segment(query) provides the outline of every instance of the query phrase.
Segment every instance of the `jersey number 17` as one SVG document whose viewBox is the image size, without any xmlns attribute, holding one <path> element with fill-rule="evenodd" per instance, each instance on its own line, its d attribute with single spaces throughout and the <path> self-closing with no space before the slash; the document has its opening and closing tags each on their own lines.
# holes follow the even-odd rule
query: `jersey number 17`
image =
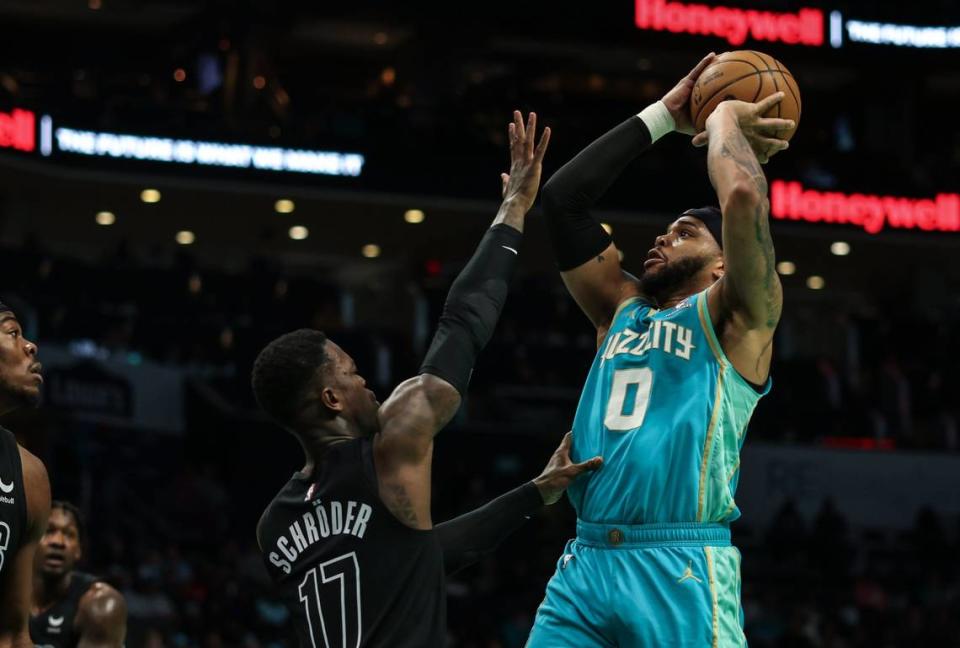
<svg viewBox="0 0 960 648">
<path fill-rule="evenodd" d="M 307 572 L 298 590 L 300 600 L 304 606 L 312 648 L 357 648 L 360 644 L 362 626 L 359 565 L 354 551 L 325 562 Z M 321 590 L 325 595 L 326 605 L 321 605 Z"/>
</svg>

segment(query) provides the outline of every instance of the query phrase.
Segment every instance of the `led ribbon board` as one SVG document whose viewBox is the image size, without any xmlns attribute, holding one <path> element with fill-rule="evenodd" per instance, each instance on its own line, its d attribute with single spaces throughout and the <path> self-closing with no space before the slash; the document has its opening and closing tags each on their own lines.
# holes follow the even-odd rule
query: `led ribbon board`
<svg viewBox="0 0 960 648">
<path fill-rule="evenodd" d="M 834 224 L 852 224 L 860 227 L 870 234 L 877 234 L 886 227 L 925 231 L 960 232 L 960 193 L 940 193 L 934 198 L 912 198 L 855 193 L 829 192 L 805 188 L 800 182 L 793 181 L 773 180 L 770 185 L 771 216 L 775 219 Z"/>
<path fill-rule="evenodd" d="M 366 160 L 361 154 L 268 147 L 121 134 L 81 130 L 61 127 L 54 130 L 57 151 L 94 157 L 119 158 L 168 163 L 305 173 L 339 176 L 359 176 Z M 49 127 L 47 123 L 42 124 L 42 131 Z M 40 137 L 47 138 L 43 131 Z"/>
<path fill-rule="evenodd" d="M 825 26 L 823 9 L 815 8 L 801 8 L 794 12 L 770 11 L 701 4 L 689 4 L 667 0 L 635 0 L 635 26 L 640 29 L 724 38 L 730 45 L 739 46 L 749 40 L 784 43 L 789 45 L 822 46 L 828 31 L 831 47 L 840 48 L 845 38 L 852 43 L 922 48 L 960 48 L 960 26 L 920 26 L 886 23 L 849 19 L 845 21 L 840 11 L 831 11 Z"/>
<path fill-rule="evenodd" d="M 858 20 L 846 20 L 846 31 L 847 39 L 851 42 L 882 45 L 902 46 L 920 48 L 960 48 L 960 26 L 919 26 L 862 21 Z"/>
<path fill-rule="evenodd" d="M 21 109 L 14 109 L 9 113 L 0 112 L 0 148 L 8 148 L 26 152 L 33 152 L 36 147 L 36 130 L 35 126 L 36 118 L 33 112 Z"/>
</svg>

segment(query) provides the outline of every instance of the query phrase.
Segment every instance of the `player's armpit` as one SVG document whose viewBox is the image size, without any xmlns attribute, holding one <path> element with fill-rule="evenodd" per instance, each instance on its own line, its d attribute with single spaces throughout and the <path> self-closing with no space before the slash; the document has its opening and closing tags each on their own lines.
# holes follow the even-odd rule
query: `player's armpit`
<svg viewBox="0 0 960 648">
<path fill-rule="evenodd" d="M 105 583 L 97 583 L 80 599 L 76 621 L 80 636 L 77 648 L 122 648 L 126 637 L 127 613 L 125 600 L 117 590 Z"/>
<path fill-rule="evenodd" d="M 742 310 L 723 304 L 723 290 L 726 284 L 722 278 L 710 290 L 707 295 L 708 309 L 724 353 L 736 371 L 744 378 L 755 386 L 761 386 L 767 381 L 772 360 L 774 329 L 765 327 L 755 328 L 745 317 Z"/>
<path fill-rule="evenodd" d="M 625 300 L 641 294 L 638 280 L 622 269 L 616 244 L 611 243 L 604 251 L 576 268 L 561 272 L 564 283 L 572 296 L 597 329 L 609 327 L 618 306 Z"/>
</svg>

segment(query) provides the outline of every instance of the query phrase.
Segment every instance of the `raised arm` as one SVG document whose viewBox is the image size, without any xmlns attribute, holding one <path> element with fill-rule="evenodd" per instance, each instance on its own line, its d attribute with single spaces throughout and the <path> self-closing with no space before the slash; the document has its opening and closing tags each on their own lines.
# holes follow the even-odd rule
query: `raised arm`
<svg viewBox="0 0 960 648">
<path fill-rule="evenodd" d="M 421 374 L 402 383 L 380 409 L 380 431 L 375 440 L 375 460 L 381 498 L 399 520 L 412 528 L 431 529 L 430 504 L 430 472 L 434 435 L 442 429 L 456 413 L 467 387 L 476 357 L 490 339 L 506 300 L 509 283 L 517 263 L 525 218 L 538 192 L 543 157 L 549 144 L 550 130 L 545 129 L 539 143 L 535 146 L 536 115 L 531 113 L 525 126 L 518 111 L 508 129 L 511 155 L 510 174 L 501 174 L 503 201 L 494 222 L 481 241 L 473 256 L 451 287 L 435 335 L 421 367 Z"/>
<path fill-rule="evenodd" d="M 570 459 L 569 452 L 573 435 L 568 432 L 542 472 L 537 478 L 493 500 L 480 508 L 438 525 L 436 529 L 444 554 L 445 572 L 450 575 L 475 563 L 482 557 L 491 553 L 512 533 L 516 530 L 535 512 L 543 506 L 556 503 L 573 480 L 583 473 L 598 469 L 602 464 L 602 458 L 598 456 L 575 465 Z"/>
<path fill-rule="evenodd" d="M 689 114 L 689 97 L 698 76 L 715 58 L 712 52 L 705 57 L 659 101 L 617 126 L 595 141 L 554 174 L 544 186 L 542 203 L 552 244 L 563 280 L 571 294 L 602 336 L 619 304 L 626 299 L 640 293 L 636 278 L 622 270 L 617 249 L 612 240 L 589 211 L 628 165 L 662 136 L 674 130 L 688 134 L 694 133 Z"/>
<path fill-rule="evenodd" d="M 127 613 L 124 597 L 116 589 L 105 583 L 97 583 L 80 599 L 76 623 L 81 636 L 76 648 L 123 648 L 126 635 Z"/>
<path fill-rule="evenodd" d="M 12 573 L 4 576 L 3 586 L 0 590 L 0 648 L 34 648 L 29 635 L 29 619 L 32 597 L 33 562 L 37 546 L 46 528 L 50 510 L 50 487 L 47 472 L 42 462 L 32 454 L 20 448 L 25 493 L 17 493 L 15 497 L 27 497 L 27 526 L 23 543 L 16 554 L 0 556 L 13 563 L 4 570 L 12 568 Z"/>
<path fill-rule="evenodd" d="M 783 93 L 777 93 L 756 104 L 729 100 L 720 104 L 707 120 L 705 136 L 708 140 L 708 173 L 719 200 L 723 217 L 722 232 L 726 273 L 711 291 L 708 301 L 713 321 L 730 329 L 721 336 L 721 344 L 736 369 L 750 381 L 760 384 L 767 380 L 771 360 L 773 335 L 782 310 L 782 289 L 775 267 L 774 245 L 770 234 L 768 186 L 760 161 L 787 147 L 787 142 L 775 137 L 779 130 L 792 127 L 792 121 L 759 117 L 783 98 Z"/>
</svg>

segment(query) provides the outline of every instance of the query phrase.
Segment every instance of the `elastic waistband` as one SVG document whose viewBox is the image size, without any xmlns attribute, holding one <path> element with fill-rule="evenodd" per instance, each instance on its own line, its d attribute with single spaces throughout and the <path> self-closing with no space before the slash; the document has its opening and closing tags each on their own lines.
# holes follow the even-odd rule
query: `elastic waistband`
<svg viewBox="0 0 960 648">
<path fill-rule="evenodd" d="M 602 524 L 577 521 L 577 540 L 585 545 L 609 548 L 632 548 L 674 546 L 728 546 L 732 543 L 729 525 L 717 523 L 659 523 L 636 525 Z"/>
</svg>

